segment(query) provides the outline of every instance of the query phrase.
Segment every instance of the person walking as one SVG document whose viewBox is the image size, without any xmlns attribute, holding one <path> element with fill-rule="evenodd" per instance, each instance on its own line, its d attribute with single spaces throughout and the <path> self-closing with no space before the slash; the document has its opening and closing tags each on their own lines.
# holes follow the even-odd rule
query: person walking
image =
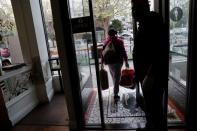
<svg viewBox="0 0 197 131">
<path fill-rule="evenodd" d="M 135 72 L 135 82 L 141 83 L 144 99 L 144 109 L 147 121 L 146 126 L 146 130 L 151 131 L 161 131 L 164 129 L 163 120 L 164 113 L 163 108 L 163 100 L 164 88 L 167 77 L 165 67 L 164 67 L 168 61 L 168 45 L 165 41 L 163 23 L 162 18 L 159 14 L 155 12 L 151 12 L 150 9 L 148 0 L 132 0 L 132 13 L 134 20 L 138 23 L 138 27 L 134 41 L 133 56 L 133 60 Z"/>
<path fill-rule="evenodd" d="M 108 65 L 112 79 L 113 79 L 114 89 L 114 99 L 116 103 L 120 98 L 119 94 L 118 96 L 119 90 L 119 84 L 121 73 L 121 69 L 123 65 L 123 61 L 125 62 L 125 66 L 128 67 L 129 67 L 128 59 L 124 45 L 124 42 L 120 39 L 117 36 L 117 31 L 114 29 L 110 29 L 108 32 L 108 37 L 104 42 L 101 58 L 101 64 L 102 68 L 104 63 L 105 64 Z M 106 51 L 106 48 L 109 48 L 110 46 L 112 50 L 113 48 L 113 53 L 109 53 L 109 50 Z M 111 54 L 107 56 L 106 54 Z"/>
</svg>

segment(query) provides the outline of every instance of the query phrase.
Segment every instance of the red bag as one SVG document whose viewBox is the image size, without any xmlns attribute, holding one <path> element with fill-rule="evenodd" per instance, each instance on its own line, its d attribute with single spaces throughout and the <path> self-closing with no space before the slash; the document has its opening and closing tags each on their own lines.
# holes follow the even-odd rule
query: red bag
<svg viewBox="0 0 197 131">
<path fill-rule="evenodd" d="M 119 82 L 120 86 L 121 86 L 131 89 L 132 89 L 136 86 L 133 86 L 134 75 L 135 73 L 133 69 L 131 69 L 125 68 L 127 69 L 123 69 L 121 72 L 121 76 L 120 83 Z"/>
</svg>

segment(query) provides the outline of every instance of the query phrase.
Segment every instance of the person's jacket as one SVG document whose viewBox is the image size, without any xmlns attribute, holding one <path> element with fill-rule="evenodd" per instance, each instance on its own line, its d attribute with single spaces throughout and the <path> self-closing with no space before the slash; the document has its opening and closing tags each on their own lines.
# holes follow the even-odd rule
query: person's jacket
<svg viewBox="0 0 197 131">
<path fill-rule="evenodd" d="M 106 46 L 112 42 L 112 40 L 116 51 L 116 52 L 115 56 L 110 59 L 111 60 L 105 61 L 104 62 L 103 55 L 101 55 L 102 57 L 102 63 L 109 64 L 123 63 L 123 61 L 127 62 L 128 60 L 128 59 L 124 45 L 124 42 L 116 36 L 110 36 L 104 41 L 103 50 L 104 50 Z"/>
</svg>

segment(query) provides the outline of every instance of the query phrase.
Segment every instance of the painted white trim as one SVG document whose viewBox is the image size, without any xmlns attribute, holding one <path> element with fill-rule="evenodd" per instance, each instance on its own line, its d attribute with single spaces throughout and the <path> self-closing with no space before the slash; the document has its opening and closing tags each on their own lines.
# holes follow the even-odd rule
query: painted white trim
<svg viewBox="0 0 197 131">
<path fill-rule="evenodd" d="M 60 92 L 61 90 L 59 76 L 57 75 L 53 75 L 52 78 L 52 82 L 54 91 L 56 92 Z"/>
<path fill-rule="evenodd" d="M 46 86 L 47 96 L 49 100 L 50 101 L 51 101 L 54 95 L 54 91 L 52 81 L 52 77 L 46 82 Z"/>
<path fill-rule="evenodd" d="M 24 92 L 20 95 L 14 98 L 10 101 L 6 103 L 6 105 L 8 112 L 9 118 L 11 121 L 13 126 L 14 125 L 17 123 L 23 118 L 30 112 L 38 105 L 38 101 L 35 90 L 32 86 L 30 89 Z"/>
</svg>

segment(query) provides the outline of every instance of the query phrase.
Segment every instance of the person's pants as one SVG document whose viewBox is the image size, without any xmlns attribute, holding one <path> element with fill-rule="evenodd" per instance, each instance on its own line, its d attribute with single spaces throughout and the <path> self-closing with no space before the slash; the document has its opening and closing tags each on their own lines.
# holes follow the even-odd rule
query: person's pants
<svg viewBox="0 0 197 131">
<path fill-rule="evenodd" d="M 123 64 L 121 63 L 117 63 L 115 64 L 109 64 L 108 66 L 110 71 L 110 75 L 111 74 L 114 86 L 114 95 L 118 95 L 119 91 L 119 85 L 121 73 L 121 69 Z"/>
</svg>

